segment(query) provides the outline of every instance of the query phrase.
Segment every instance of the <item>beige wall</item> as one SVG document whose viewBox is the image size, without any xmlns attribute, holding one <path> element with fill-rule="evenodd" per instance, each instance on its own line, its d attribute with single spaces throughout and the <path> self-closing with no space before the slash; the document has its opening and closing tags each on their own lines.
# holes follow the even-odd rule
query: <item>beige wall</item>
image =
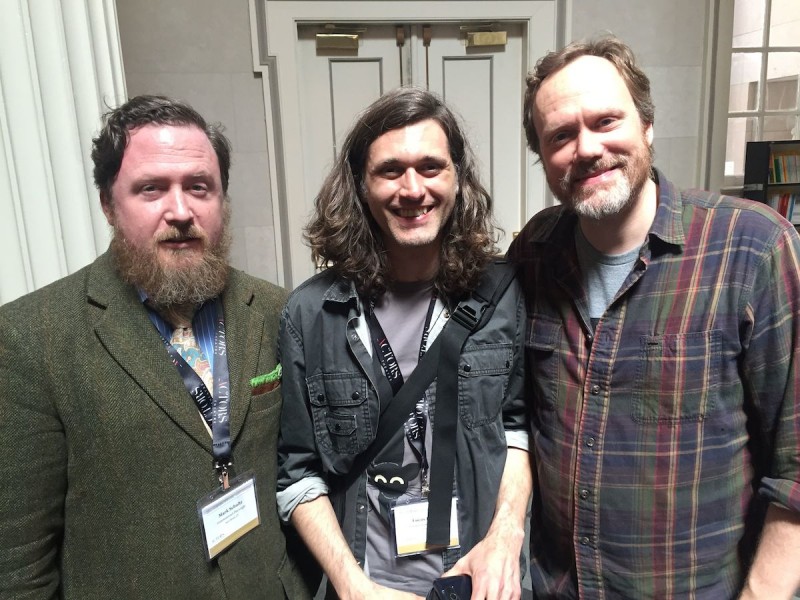
<svg viewBox="0 0 800 600">
<path fill-rule="evenodd" d="M 234 145 L 234 164 L 231 177 L 231 194 L 233 201 L 233 264 L 257 276 L 277 281 L 277 270 L 268 175 L 264 107 L 261 83 L 252 66 L 248 0 L 118 0 L 119 24 L 128 93 L 164 93 L 186 99 L 206 117 L 223 122 Z M 627 0 L 571 0 L 571 37 L 575 39 L 611 31 L 630 44 L 650 77 L 656 106 L 655 140 L 656 162 L 678 186 L 697 186 L 700 181 L 700 171 L 703 71 L 706 30 L 706 2 L 695 0 L 649 0 L 640 3 Z"/>
<path fill-rule="evenodd" d="M 232 229 L 233 239 L 231 262 L 238 268 L 271 281 L 277 281 L 277 270 L 271 200 L 269 196 L 269 180 L 265 114 L 261 78 L 253 72 L 248 0 L 117 0 L 117 10 L 128 97 L 144 93 L 164 94 L 184 99 L 209 120 L 222 122 L 233 145 L 232 166 L 229 192 L 232 202 Z"/>
</svg>

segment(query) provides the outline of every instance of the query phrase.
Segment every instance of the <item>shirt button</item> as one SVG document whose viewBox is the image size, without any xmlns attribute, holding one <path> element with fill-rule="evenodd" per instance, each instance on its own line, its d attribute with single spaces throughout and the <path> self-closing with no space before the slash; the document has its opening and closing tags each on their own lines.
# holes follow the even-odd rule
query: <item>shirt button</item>
<svg viewBox="0 0 800 600">
<path fill-rule="evenodd" d="M 581 538 L 580 542 L 583 546 L 587 546 L 589 545 L 591 540 L 590 539 L 588 536 L 585 536 Z"/>
<path fill-rule="evenodd" d="M 590 494 L 589 490 L 585 489 L 582 489 L 580 492 L 580 498 L 584 500 L 586 500 L 590 495 Z"/>
<path fill-rule="evenodd" d="M 586 446 L 591 448 L 594 446 L 595 442 L 595 438 L 590 436 L 586 438 L 585 439 L 585 444 Z"/>
<path fill-rule="evenodd" d="M 596 384 L 591 387 L 591 392 L 593 395 L 597 395 L 600 393 L 601 389 L 600 385 Z"/>
</svg>

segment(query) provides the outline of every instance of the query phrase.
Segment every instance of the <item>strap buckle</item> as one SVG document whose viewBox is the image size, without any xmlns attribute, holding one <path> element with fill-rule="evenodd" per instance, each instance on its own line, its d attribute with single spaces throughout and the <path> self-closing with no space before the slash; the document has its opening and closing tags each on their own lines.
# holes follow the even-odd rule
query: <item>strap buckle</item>
<svg viewBox="0 0 800 600">
<path fill-rule="evenodd" d="M 487 306 L 487 302 L 479 300 L 473 296 L 459 303 L 451 315 L 451 319 L 455 320 L 460 325 L 471 331 L 477 326 Z"/>
</svg>

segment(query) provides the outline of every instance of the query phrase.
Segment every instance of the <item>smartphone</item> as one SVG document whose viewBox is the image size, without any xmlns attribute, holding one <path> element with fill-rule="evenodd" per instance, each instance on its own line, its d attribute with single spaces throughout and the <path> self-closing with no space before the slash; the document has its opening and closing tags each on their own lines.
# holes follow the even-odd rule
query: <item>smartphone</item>
<svg viewBox="0 0 800 600">
<path fill-rule="evenodd" d="M 433 586 L 427 597 L 427 600 L 469 600 L 472 592 L 471 575 L 463 574 L 454 576 L 437 578 L 433 582 Z"/>
</svg>

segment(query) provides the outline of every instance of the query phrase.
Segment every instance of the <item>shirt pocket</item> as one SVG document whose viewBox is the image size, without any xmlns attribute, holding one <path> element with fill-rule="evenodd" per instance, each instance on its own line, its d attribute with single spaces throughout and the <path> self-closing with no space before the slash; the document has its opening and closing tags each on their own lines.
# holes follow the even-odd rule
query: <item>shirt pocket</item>
<svg viewBox="0 0 800 600">
<path fill-rule="evenodd" d="M 494 344 L 483 344 L 465 349 L 462 353 L 458 369 L 458 385 L 460 418 L 466 427 L 473 428 L 495 421 L 500 414 L 507 387 L 513 356 L 511 343 L 498 343 Z"/>
<path fill-rule="evenodd" d="M 307 383 L 316 439 L 320 448 L 325 451 L 348 455 L 357 454 L 365 449 L 374 437 L 368 402 L 369 386 L 367 378 L 358 373 L 322 373 L 307 378 Z"/>
<path fill-rule="evenodd" d="M 531 375 L 526 383 L 526 387 L 532 390 L 533 407 L 538 410 L 543 409 L 553 411 L 556 405 L 556 395 L 557 385 L 560 378 L 560 347 L 562 336 L 562 324 L 560 320 L 542 315 L 535 314 L 527 320 L 526 358 Z"/>
<path fill-rule="evenodd" d="M 653 336 L 641 336 L 640 341 L 640 354 L 632 405 L 632 420 L 641 423 L 678 423 L 682 421 L 700 421 L 713 414 L 717 408 L 722 364 L 721 346 L 722 334 L 718 329 L 709 331 Z"/>
</svg>

